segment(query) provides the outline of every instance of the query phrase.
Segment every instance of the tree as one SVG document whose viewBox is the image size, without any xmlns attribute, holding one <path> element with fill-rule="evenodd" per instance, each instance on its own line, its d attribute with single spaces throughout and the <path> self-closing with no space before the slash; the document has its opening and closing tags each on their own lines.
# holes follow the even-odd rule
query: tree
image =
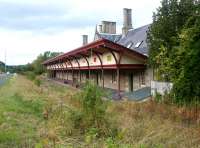
<svg viewBox="0 0 200 148">
<path fill-rule="evenodd" d="M 173 63 L 172 68 L 173 70 L 175 67 L 179 70 L 175 74 L 174 72 L 172 76 L 174 84 L 173 92 L 175 95 L 175 100 L 179 102 L 184 99 L 187 102 L 191 102 L 197 99 L 200 99 L 200 47 L 200 17 L 192 17 L 188 22 L 184 29 L 182 31 L 180 35 L 180 46 L 176 47 L 176 54 L 178 58 L 173 59 Z"/>
<path fill-rule="evenodd" d="M 62 53 L 57 52 L 53 52 L 48 51 L 44 52 L 44 53 L 39 55 L 36 60 L 33 61 L 31 65 L 32 65 L 34 73 L 38 75 L 43 73 L 44 71 L 44 69 L 42 63 L 46 60 L 50 58 L 54 57 Z"/>
<path fill-rule="evenodd" d="M 174 84 L 172 93 L 176 102 L 184 102 L 188 103 L 200 98 L 200 48 L 200 2 L 193 0 L 163 0 L 162 5 L 153 16 L 154 19 L 149 31 L 148 36 L 148 42 L 150 49 L 150 53 L 149 64 L 155 68 L 158 75 L 158 79 L 170 81 Z"/>
<path fill-rule="evenodd" d="M 0 61 L 0 72 L 4 72 L 5 70 L 5 63 L 4 63 Z"/>
<path fill-rule="evenodd" d="M 177 42 L 178 38 L 178 35 L 181 31 L 188 18 L 193 15 L 195 11 L 195 7 L 194 0 L 179 0 L 181 1 L 175 0 L 162 0 L 161 5 L 162 6 L 157 9 L 157 12 L 153 14 L 153 22 L 148 33 L 148 37 L 147 40 L 149 47 L 150 52 L 149 53 L 149 65 L 153 67 L 159 68 L 159 64 L 155 58 L 161 51 L 161 47 L 164 46 L 166 49 L 166 56 L 173 56 L 173 46 L 177 46 L 179 43 Z"/>
</svg>

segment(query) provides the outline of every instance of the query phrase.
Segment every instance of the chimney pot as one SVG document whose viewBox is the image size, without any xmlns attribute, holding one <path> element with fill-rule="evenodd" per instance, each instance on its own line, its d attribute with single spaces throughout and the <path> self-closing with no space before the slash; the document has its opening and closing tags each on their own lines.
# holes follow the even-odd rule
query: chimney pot
<svg viewBox="0 0 200 148">
<path fill-rule="evenodd" d="M 89 44 L 88 43 L 88 35 L 82 35 L 83 41 L 83 45 Z"/>
<path fill-rule="evenodd" d="M 104 21 L 102 21 L 102 33 L 105 33 L 116 34 L 116 22 Z"/>
<path fill-rule="evenodd" d="M 102 25 L 99 25 L 99 33 L 102 33 Z"/>
<path fill-rule="evenodd" d="M 132 9 L 124 8 L 123 11 L 123 23 L 122 34 L 125 35 L 127 34 L 128 30 L 133 28 L 132 25 Z"/>
</svg>

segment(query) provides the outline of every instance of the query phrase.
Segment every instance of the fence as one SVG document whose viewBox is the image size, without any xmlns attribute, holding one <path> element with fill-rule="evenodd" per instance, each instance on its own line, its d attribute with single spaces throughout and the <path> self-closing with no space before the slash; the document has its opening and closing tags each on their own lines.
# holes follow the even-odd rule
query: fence
<svg viewBox="0 0 200 148">
<path fill-rule="evenodd" d="M 174 114 L 174 116 L 180 115 L 181 116 L 180 121 L 183 123 L 188 125 L 189 126 L 190 124 L 199 126 L 200 124 L 200 102 L 197 98 L 197 100 L 193 102 L 189 102 L 184 104 L 184 99 L 183 101 L 182 99 L 183 103 L 181 104 L 174 104 L 173 106 L 173 101 L 171 102 L 172 104 L 173 110 L 176 109 L 176 111 L 174 111 L 170 114 Z M 154 96 L 155 96 L 156 92 L 162 95 L 164 95 L 166 92 L 170 92 L 171 88 L 172 90 L 173 84 L 169 82 L 167 82 L 151 81 L 151 95 Z"/>
<path fill-rule="evenodd" d="M 173 85 L 172 83 L 168 82 L 163 82 L 155 81 L 151 81 L 151 95 L 153 95 L 154 96 L 156 92 L 162 95 L 166 94 L 164 93 L 167 92 L 168 92 L 172 89 Z"/>
</svg>

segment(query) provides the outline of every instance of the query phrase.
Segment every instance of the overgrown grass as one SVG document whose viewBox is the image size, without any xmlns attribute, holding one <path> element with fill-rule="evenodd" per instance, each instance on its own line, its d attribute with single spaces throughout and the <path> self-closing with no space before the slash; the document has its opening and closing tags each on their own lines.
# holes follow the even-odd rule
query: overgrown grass
<svg viewBox="0 0 200 148">
<path fill-rule="evenodd" d="M 51 86 L 45 87 L 39 87 L 32 81 L 27 80 L 24 76 L 18 76 L 10 79 L 5 85 L 0 87 L 0 147 L 27 147 L 28 144 L 32 148 L 40 139 L 39 134 L 39 129 L 44 126 L 44 121 L 43 114 L 44 108 L 48 103 L 47 99 L 51 100 L 51 98 L 60 98 L 59 92 L 57 93 Z M 51 90 L 51 94 L 49 91 L 46 90 Z"/>
<path fill-rule="evenodd" d="M 75 147 L 73 148 L 82 147 L 111 148 L 163 148 L 167 147 L 178 148 L 198 147 L 200 143 L 199 132 L 200 128 L 197 124 L 188 126 L 185 122 L 185 118 L 181 113 L 180 109 L 175 106 L 153 101 L 149 101 L 140 103 L 136 103 L 127 101 L 101 101 L 101 91 L 98 87 L 89 86 L 82 92 L 73 88 L 68 87 L 56 84 L 50 81 L 39 78 L 43 81 L 39 87 L 33 82 L 22 76 L 18 76 L 13 78 L 6 84 L 0 88 L 0 147 L 20 147 L 35 147 L 39 148 L 48 147 Z"/>
<path fill-rule="evenodd" d="M 35 141 L 38 138 L 34 138 L 36 137 L 35 131 L 37 127 L 37 123 L 42 119 L 41 111 L 42 113 L 44 101 L 39 98 L 39 96 L 34 99 L 30 99 L 28 95 L 28 94 L 33 95 L 34 92 L 28 91 L 28 87 L 23 87 L 23 82 L 27 83 L 31 83 L 30 82 L 21 77 L 16 78 L 16 77 L 10 79 L 5 85 L 0 88 L 0 142 L 0 147 L 18 147 L 22 146 L 22 142 L 29 138 Z M 35 90 L 34 86 L 32 86 Z"/>
</svg>

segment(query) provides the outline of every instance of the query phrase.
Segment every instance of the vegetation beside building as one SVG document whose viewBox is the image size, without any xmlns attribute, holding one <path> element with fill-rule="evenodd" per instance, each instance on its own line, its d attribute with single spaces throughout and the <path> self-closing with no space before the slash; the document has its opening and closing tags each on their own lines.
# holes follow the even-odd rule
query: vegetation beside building
<svg viewBox="0 0 200 148">
<path fill-rule="evenodd" d="M 148 35 L 148 39 L 150 50 L 149 64 L 156 69 L 156 75 L 158 80 L 170 81 L 174 84 L 171 98 L 176 102 L 181 104 L 195 102 L 199 100 L 200 94 L 199 95 L 200 89 L 200 75 L 199 71 L 200 69 L 199 60 L 200 38 L 200 5 L 198 1 L 194 0 L 163 0 L 161 6 L 154 15 L 152 24 Z"/>
<path fill-rule="evenodd" d="M 5 70 L 5 64 L 4 63 L 0 61 L 0 73 L 4 72 Z"/>
<path fill-rule="evenodd" d="M 175 106 L 158 103 L 150 101 L 141 103 L 137 103 L 126 101 L 120 102 L 101 100 L 100 98 L 101 94 L 100 90 L 95 86 L 87 85 L 83 92 L 71 87 L 65 86 L 41 79 L 43 84 L 39 87 L 25 77 L 19 75 L 14 77 L 3 86 L 0 89 L 0 147 L 36 147 L 38 148 L 47 147 L 113 147 L 117 148 L 130 147 L 157 147 L 161 148 L 168 147 L 196 147 L 200 144 L 199 133 L 199 127 L 190 120 L 191 117 L 188 109 L 184 110 Z M 183 116 L 183 111 L 187 112 L 189 114 Z M 188 120 L 192 123 L 188 125 Z"/>
</svg>

